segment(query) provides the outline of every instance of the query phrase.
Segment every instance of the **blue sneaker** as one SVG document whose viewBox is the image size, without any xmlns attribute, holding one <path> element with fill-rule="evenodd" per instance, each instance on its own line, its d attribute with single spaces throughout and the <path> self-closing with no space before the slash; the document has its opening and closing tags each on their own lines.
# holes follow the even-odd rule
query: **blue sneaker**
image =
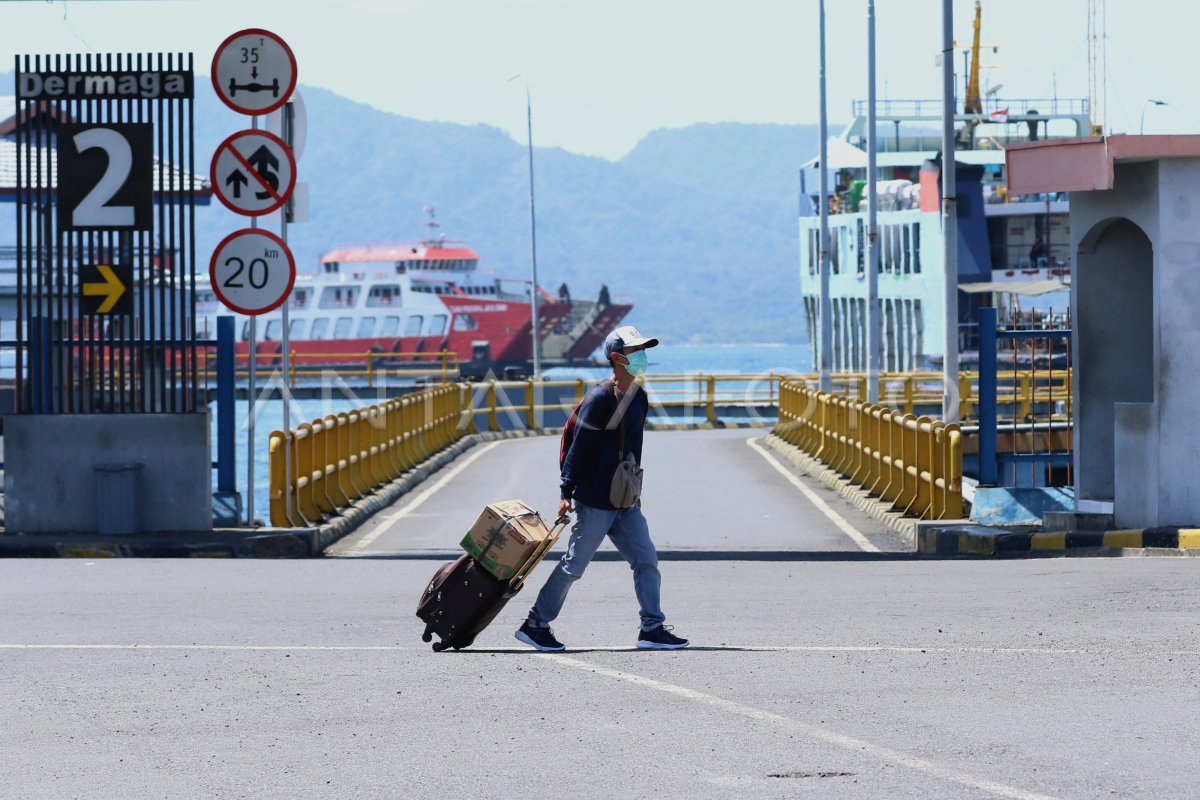
<svg viewBox="0 0 1200 800">
<path fill-rule="evenodd" d="M 533 626 L 527 620 L 514 635 L 516 639 L 542 652 L 556 652 L 566 650 L 565 646 L 554 637 L 551 628 Z"/>
<path fill-rule="evenodd" d="M 689 647 L 690 642 L 671 633 L 672 627 L 660 625 L 654 629 L 641 631 L 637 643 L 638 649 L 648 649 L 671 650 Z"/>
</svg>

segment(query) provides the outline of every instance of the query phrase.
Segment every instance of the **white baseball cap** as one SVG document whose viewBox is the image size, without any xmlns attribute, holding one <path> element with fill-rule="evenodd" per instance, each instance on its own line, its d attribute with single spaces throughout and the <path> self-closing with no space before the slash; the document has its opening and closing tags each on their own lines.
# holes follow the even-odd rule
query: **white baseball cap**
<svg viewBox="0 0 1200 800">
<path fill-rule="evenodd" d="M 606 338 L 604 345 L 604 352 L 606 360 L 613 353 L 619 351 L 626 347 L 641 346 L 647 348 L 657 346 L 660 341 L 656 338 L 645 338 L 634 326 L 622 326 L 611 332 Z"/>
</svg>

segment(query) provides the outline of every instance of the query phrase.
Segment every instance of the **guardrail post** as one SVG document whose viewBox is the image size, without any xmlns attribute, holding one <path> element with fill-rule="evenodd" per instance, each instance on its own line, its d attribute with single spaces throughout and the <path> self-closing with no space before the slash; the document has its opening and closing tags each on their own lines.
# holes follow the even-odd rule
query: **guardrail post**
<svg viewBox="0 0 1200 800">
<path fill-rule="evenodd" d="M 525 422 L 527 430 L 534 430 L 537 428 L 536 419 L 535 394 L 535 384 L 533 378 L 528 378 L 525 382 Z"/>
<path fill-rule="evenodd" d="M 496 407 L 496 381 L 493 379 L 489 381 L 486 395 L 488 428 L 489 431 L 495 432 L 500 430 L 500 426 L 498 421 Z"/>
<path fill-rule="evenodd" d="M 997 332 L 997 313 L 994 307 L 980 307 L 979 312 L 980 343 L 979 348 L 979 394 L 978 435 L 979 449 L 978 453 L 980 484 L 993 486 L 998 483 L 998 465 L 996 452 L 997 440 L 997 354 L 996 350 Z"/>
<path fill-rule="evenodd" d="M 706 394 L 706 418 L 708 423 L 715 426 L 718 422 L 715 403 L 716 379 L 715 375 L 707 375 L 705 378 L 707 383 Z"/>
<path fill-rule="evenodd" d="M 373 359 L 374 353 L 369 350 L 366 354 L 366 371 L 367 387 L 374 389 L 374 366 Z"/>
</svg>

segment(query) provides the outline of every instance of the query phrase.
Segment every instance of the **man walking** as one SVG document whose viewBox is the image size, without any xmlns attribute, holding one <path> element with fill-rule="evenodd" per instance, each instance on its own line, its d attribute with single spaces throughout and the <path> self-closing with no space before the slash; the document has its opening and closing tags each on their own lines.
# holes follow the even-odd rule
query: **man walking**
<svg viewBox="0 0 1200 800">
<path fill-rule="evenodd" d="M 613 369 L 613 377 L 596 385 L 580 403 L 569 444 L 564 436 L 565 453 L 559 454 L 562 463 L 559 517 L 573 511 L 577 514 L 567 551 L 543 587 L 527 619 L 515 635 L 517 639 L 541 651 L 562 651 L 566 647 L 555 638 L 549 624 L 559 615 L 571 585 L 581 577 L 606 535 L 631 566 L 641 619 L 638 649 L 680 649 L 690 642 L 671 634 L 660 606 L 660 577 L 657 554 L 640 507 L 640 498 L 629 508 L 617 508 L 610 500 L 610 488 L 621 457 L 631 452 L 640 466 L 644 423 L 648 408 L 646 393 L 633 380 L 647 369 L 646 349 L 658 345 L 657 339 L 643 337 L 633 326 L 623 326 L 608 334 L 603 350 Z"/>
</svg>

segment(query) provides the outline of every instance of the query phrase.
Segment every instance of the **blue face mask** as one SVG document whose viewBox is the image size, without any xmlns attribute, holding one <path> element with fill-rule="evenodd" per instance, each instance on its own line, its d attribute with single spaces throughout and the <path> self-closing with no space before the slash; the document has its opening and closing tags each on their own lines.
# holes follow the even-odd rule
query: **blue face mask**
<svg viewBox="0 0 1200 800">
<path fill-rule="evenodd" d="M 644 350 L 638 350 L 626 356 L 628 363 L 625 368 L 632 376 L 636 377 L 645 374 L 648 366 L 648 360 Z"/>
</svg>

